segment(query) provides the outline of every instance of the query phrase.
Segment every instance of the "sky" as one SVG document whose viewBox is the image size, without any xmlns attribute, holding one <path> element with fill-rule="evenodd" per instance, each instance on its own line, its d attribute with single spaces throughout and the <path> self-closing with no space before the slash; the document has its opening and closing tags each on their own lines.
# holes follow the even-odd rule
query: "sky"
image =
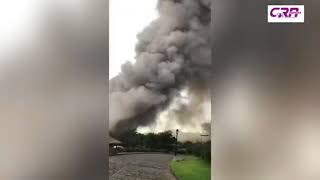
<svg viewBox="0 0 320 180">
<path fill-rule="evenodd" d="M 153 20 L 158 16 L 156 9 L 157 0 L 134 0 L 136 1 L 128 0 L 109 0 L 110 9 L 109 20 L 110 25 L 109 38 L 109 54 L 110 52 L 109 61 L 109 79 L 115 77 L 121 70 L 121 65 L 128 61 L 134 62 L 135 50 L 134 52 L 136 41 L 137 43 L 136 35 L 140 32 Z"/>
</svg>

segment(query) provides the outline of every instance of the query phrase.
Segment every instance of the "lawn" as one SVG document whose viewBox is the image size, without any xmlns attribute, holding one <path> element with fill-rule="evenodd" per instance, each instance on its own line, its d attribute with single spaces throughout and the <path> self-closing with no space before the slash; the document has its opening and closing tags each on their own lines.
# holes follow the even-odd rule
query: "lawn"
<svg viewBox="0 0 320 180">
<path fill-rule="evenodd" d="M 192 156 L 187 156 L 184 160 L 180 161 L 171 161 L 170 166 L 172 171 L 178 179 L 179 180 L 210 180 L 210 164 L 207 162 L 206 162 L 199 158 Z"/>
</svg>

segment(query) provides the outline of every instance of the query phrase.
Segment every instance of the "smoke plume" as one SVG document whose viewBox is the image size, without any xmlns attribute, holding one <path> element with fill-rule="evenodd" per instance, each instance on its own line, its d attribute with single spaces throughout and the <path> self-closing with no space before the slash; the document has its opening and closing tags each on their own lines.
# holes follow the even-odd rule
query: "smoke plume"
<svg viewBox="0 0 320 180">
<path fill-rule="evenodd" d="M 210 0 L 159 0 L 157 7 L 160 16 L 155 20 L 137 36 L 138 40 L 136 47 L 136 52 L 135 63 L 128 62 L 122 65 L 122 72 L 109 82 L 110 113 L 109 126 L 111 135 L 116 136 L 123 131 L 130 129 L 135 129 L 139 126 L 146 126 L 155 121 L 157 115 L 169 107 L 179 95 L 182 89 L 188 89 L 188 93 L 192 98 L 191 102 L 195 105 L 200 105 L 203 101 L 205 96 L 209 97 L 207 86 L 207 81 L 210 77 L 211 53 L 209 34 L 211 17 Z M 188 124 L 188 118 L 182 117 L 178 120 Z M 173 116 L 178 116 L 178 112 Z M 181 109 L 184 106 L 180 105 Z"/>
</svg>

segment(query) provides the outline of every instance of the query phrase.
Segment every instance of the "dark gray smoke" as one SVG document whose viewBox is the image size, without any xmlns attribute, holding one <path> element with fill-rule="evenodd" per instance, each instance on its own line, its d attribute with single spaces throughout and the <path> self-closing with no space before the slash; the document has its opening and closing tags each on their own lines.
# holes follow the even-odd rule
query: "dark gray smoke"
<svg viewBox="0 0 320 180">
<path fill-rule="evenodd" d="M 128 62 L 122 66 L 122 72 L 116 77 L 109 81 L 110 115 L 110 121 L 109 121 L 111 133 L 114 136 L 128 129 L 134 129 L 141 125 L 145 126 L 151 123 L 155 120 L 156 115 L 167 107 L 183 88 L 194 86 L 197 87 L 195 93 L 200 92 L 201 87 L 206 87 L 207 80 L 210 76 L 209 71 L 211 63 L 210 32 L 211 10 L 210 8 L 211 0 L 159 0 L 157 7 L 159 14 L 159 18 L 154 21 L 137 36 L 138 40 L 136 47 L 136 62 L 133 64 Z"/>
<path fill-rule="evenodd" d="M 206 133 L 210 134 L 211 132 L 211 123 L 203 123 L 202 126 Z"/>
</svg>

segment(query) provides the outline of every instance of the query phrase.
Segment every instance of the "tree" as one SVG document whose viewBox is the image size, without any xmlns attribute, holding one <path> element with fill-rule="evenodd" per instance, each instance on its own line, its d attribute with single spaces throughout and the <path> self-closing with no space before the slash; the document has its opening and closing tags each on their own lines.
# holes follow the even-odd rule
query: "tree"
<svg viewBox="0 0 320 180">
<path fill-rule="evenodd" d="M 133 129 L 134 130 L 129 130 L 124 133 L 120 136 L 120 140 L 129 148 L 133 148 L 137 146 L 138 144 L 139 146 L 140 140 L 138 133 Z"/>
<path fill-rule="evenodd" d="M 126 145 L 128 149 L 141 150 L 145 149 L 146 148 L 150 150 L 161 150 L 172 151 L 173 149 L 173 145 L 175 142 L 175 137 L 173 137 L 172 132 L 173 131 L 167 131 L 156 134 L 156 133 L 141 134 L 136 132 L 136 130 L 128 130 L 120 136 L 120 140 Z"/>
<path fill-rule="evenodd" d="M 164 131 L 166 132 L 159 133 L 158 136 L 159 148 L 163 149 L 167 149 L 167 150 L 171 151 L 173 147 L 173 145 L 175 142 L 175 137 L 173 137 L 172 132 L 173 131 Z"/>
</svg>

